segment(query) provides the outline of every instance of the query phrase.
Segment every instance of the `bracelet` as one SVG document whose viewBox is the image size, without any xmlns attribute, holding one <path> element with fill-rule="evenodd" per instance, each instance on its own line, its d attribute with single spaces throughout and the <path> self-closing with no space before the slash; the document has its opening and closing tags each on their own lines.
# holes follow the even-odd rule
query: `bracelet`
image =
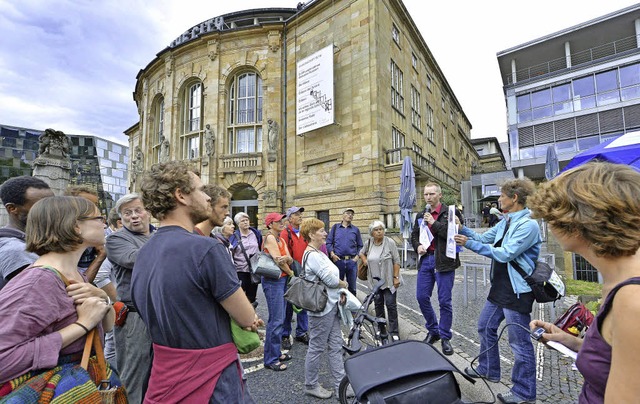
<svg viewBox="0 0 640 404">
<path fill-rule="evenodd" d="M 74 322 L 73 324 L 77 325 L 82 328 L 85 332 L 85 335 L 89 333 L 89 329 L 85 326 L 82 324 L 78 322 Z"/>
</svg>

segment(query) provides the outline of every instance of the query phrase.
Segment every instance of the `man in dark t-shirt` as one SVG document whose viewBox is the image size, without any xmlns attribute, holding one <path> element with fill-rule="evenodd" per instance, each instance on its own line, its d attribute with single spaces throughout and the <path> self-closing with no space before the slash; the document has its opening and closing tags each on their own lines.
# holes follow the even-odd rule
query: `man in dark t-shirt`
<svg viewBox="0 0 640 404">
<path fill-rule="evenodd" d="M 231 335 L 230 316 L 242 327 L 256 328 L 261 322 L 242 290 L 229 254 L 218 240 L 193 233 L 195 224 L 206 220 L 211 214 L 210 198 L 204 191 L 204 186 L 196 173 L 186 162 L 173 161 L 154 165 L 145 174 L 142 184 L 142 196 L 146 209 L 160 221 L 160 227 L 152 238 L 140 249 L 133 269 L 131 287 L 133 303 L 146 325 L 153 341 L 154 355 L 151 375 L 145 401 L 156 402 L 220 402 L 253 403 L 242 381 L 239 358 Z"/>
</svg>

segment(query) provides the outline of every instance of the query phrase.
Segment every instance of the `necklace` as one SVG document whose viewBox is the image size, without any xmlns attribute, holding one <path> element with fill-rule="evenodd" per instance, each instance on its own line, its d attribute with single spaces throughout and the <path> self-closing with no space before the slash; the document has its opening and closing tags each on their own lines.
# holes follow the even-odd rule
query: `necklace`
<svg viewBox="0 0 640 404">
<path fill-rule="evenodd" d="M 310 244 L 308 244 L 308 247 L 317 252 L 319 252 L 318 249 L 317 249 Z"/>
</svg>

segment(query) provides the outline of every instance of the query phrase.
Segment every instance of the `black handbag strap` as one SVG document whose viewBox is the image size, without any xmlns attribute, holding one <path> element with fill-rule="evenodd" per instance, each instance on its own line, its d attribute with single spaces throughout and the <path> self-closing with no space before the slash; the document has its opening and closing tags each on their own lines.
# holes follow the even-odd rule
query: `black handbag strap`
<svg viewBox="0 0 640 404">
<path fill-rule="evenodd" d="M 526 274 L 526 273 L 519 265 L 515 260 L 510 261 L 510 262 L 515 270 L 519 273 L 521 277 L 525 280 L 530 276 Z"/>
<path fill-rule="evenodd" d="M 239 231 L 238 234 L 238 242 L 241 248 L 243 254 L 246 260 L 249 267 L 251 266 L 250 259 L 242 242 L 242 235 Z"/>
</svg>

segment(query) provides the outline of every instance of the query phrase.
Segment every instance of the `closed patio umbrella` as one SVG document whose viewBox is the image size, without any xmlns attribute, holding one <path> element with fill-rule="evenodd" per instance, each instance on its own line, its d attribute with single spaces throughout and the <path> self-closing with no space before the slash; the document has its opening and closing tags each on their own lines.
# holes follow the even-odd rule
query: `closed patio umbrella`
<svg viewBox="0 0 640 404">
<path fill-rule="evenodd" d="M 411 234 L 413 222 L 412 221 L 412 209 L 416 202 L 415 172 L 414 171 L 411 158 L 408 156 L 404 159 L 401 171 L 401 178 L 399 199 L 400 215 L 400 228 L 404 241 L 404 260 L 406 263 L 407 253 L 407 241 Z"/>
</svg>

